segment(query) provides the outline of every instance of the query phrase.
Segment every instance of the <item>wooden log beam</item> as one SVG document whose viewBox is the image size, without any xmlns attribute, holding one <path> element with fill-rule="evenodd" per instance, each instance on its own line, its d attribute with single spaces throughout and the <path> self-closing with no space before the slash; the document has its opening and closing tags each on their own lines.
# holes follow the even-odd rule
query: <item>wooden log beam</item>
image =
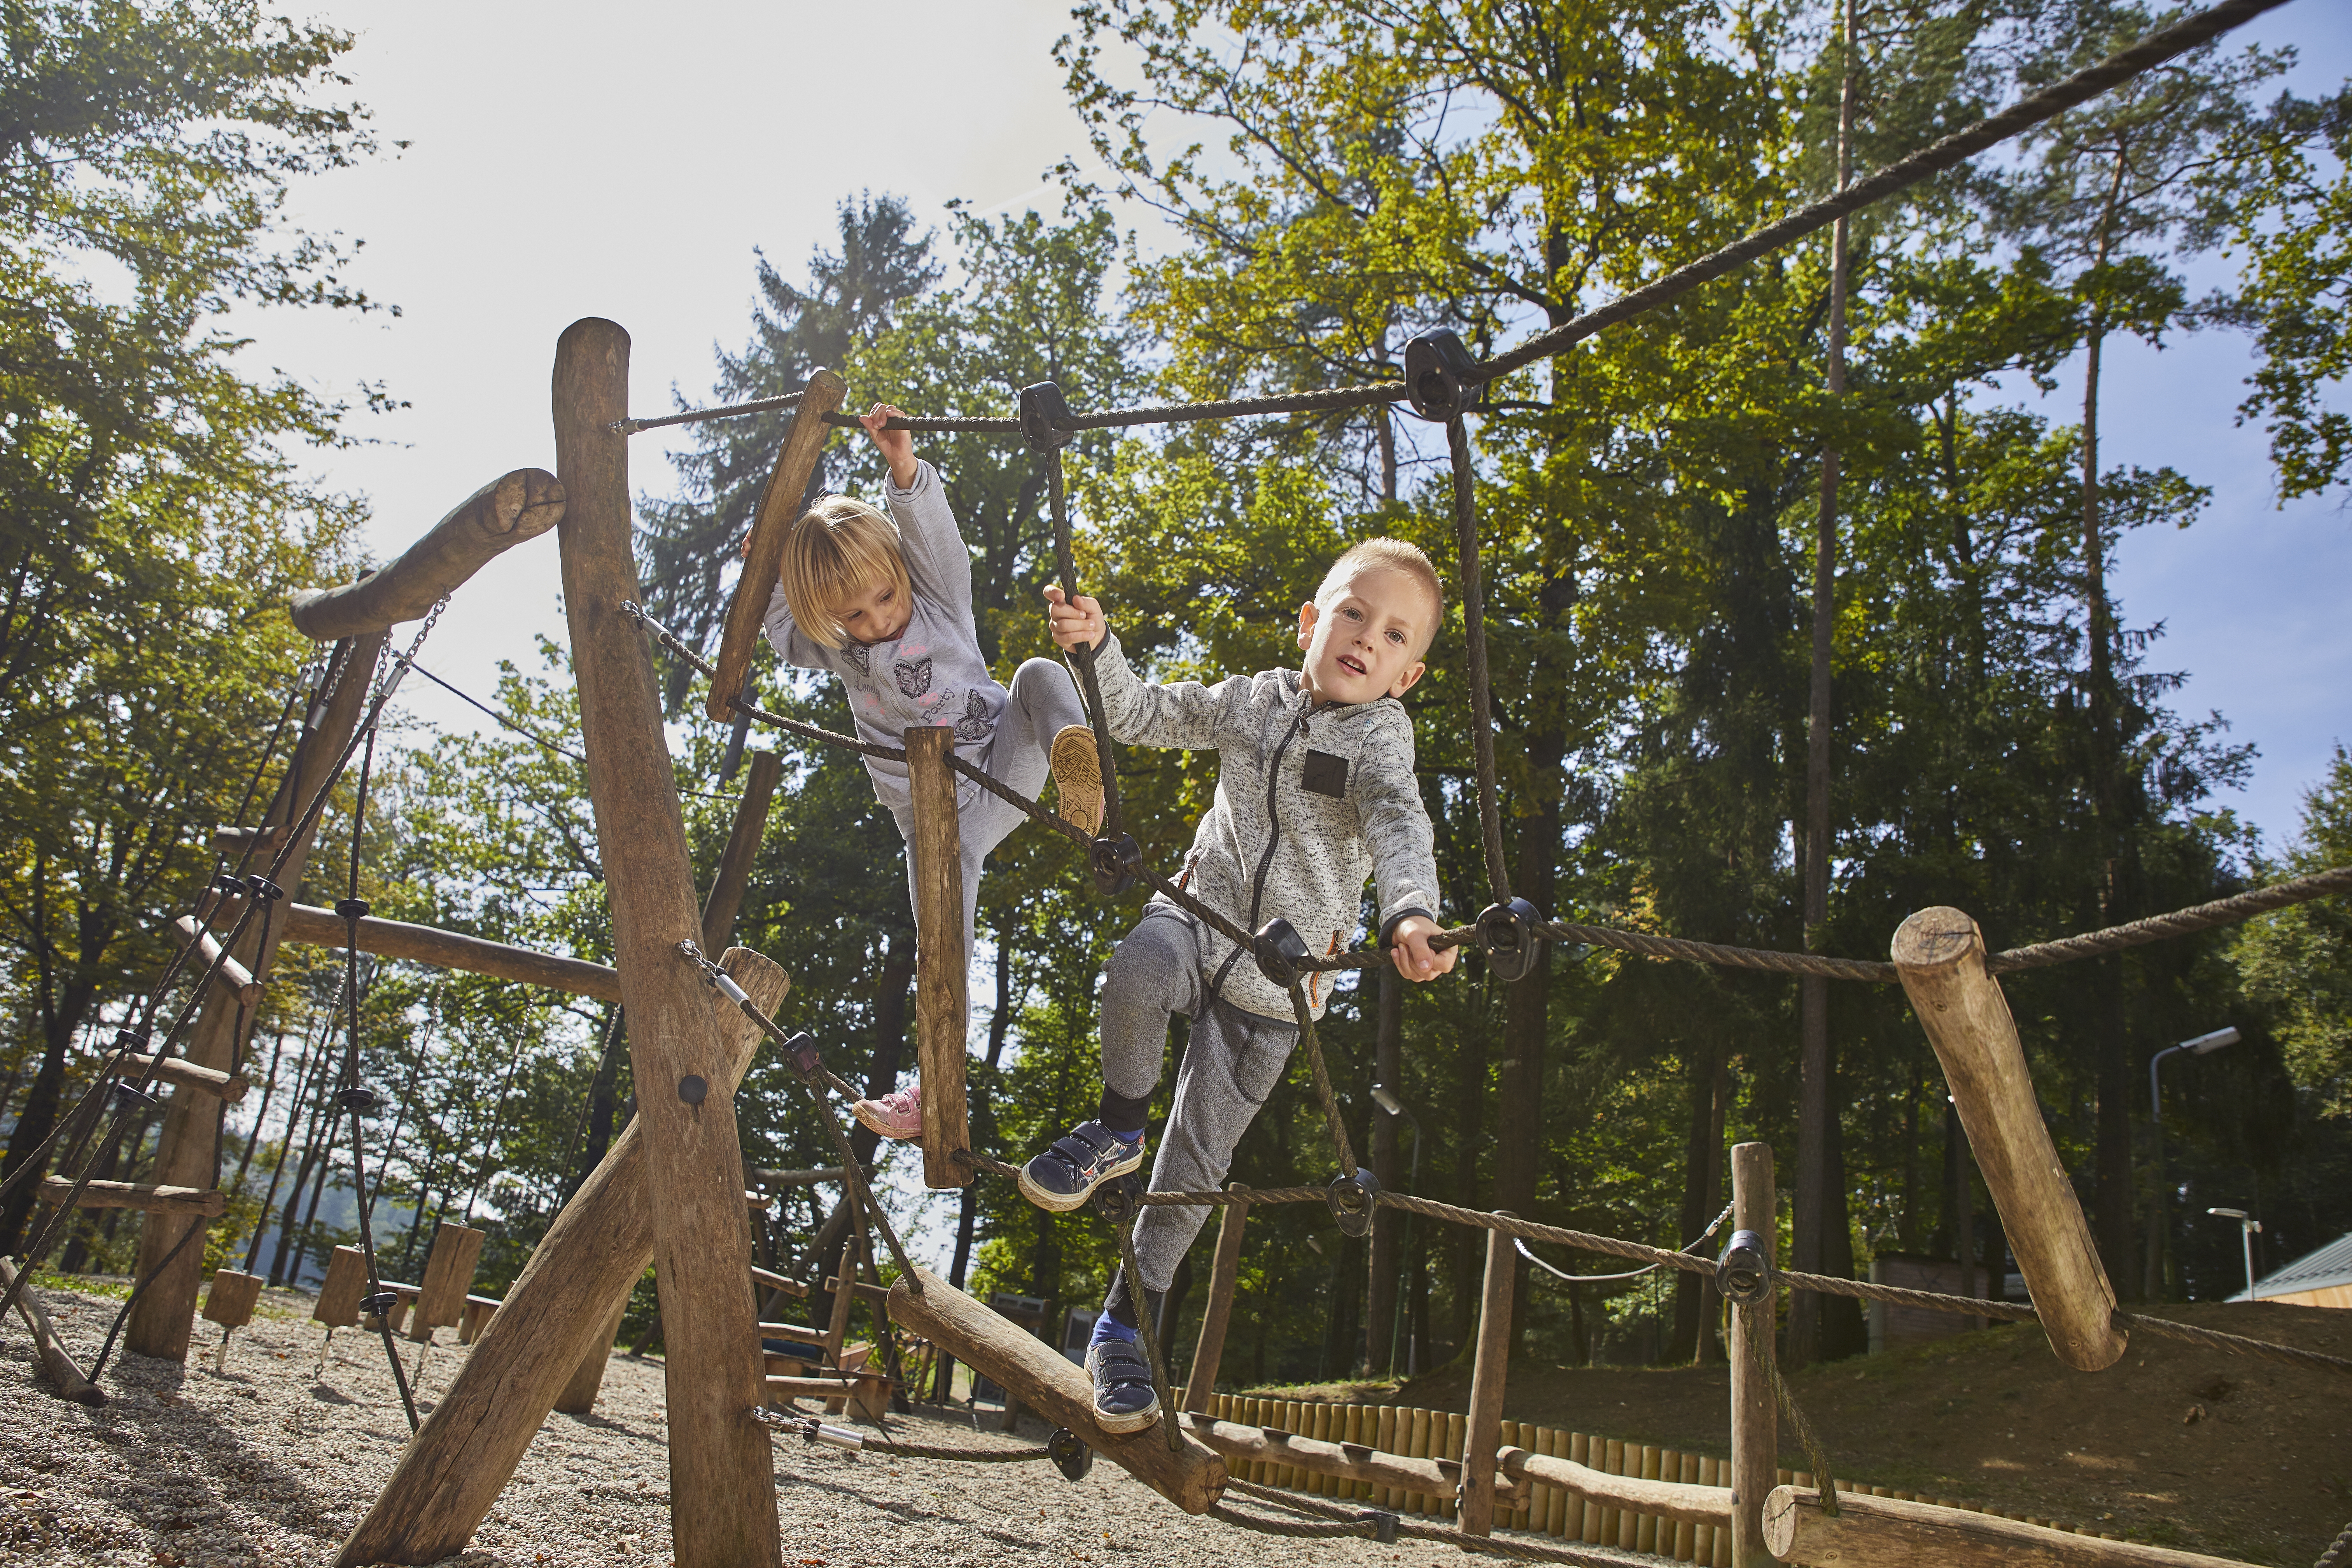
<svg viewBox="0 0 2352 1568">
<path fill-rule="evenodd" d="M 1459 1495 L 1458 1527 L 1468 1536 L 1491 1536 L 1495 1517 L 1496 1454 L 1512 1328 L 1512 1300 L 1517 1255 L 1511 1239 L 1499 1230 L 1488 1230 L 1480 1323 L 1464 1434 L 1463 1474 Z"/>
<path fill-rule="evenodd" d="M 589 1349 L 609 1343 L 611 1323 L 655 1255 L 646 1152 L 639 1120 L 633 1120 L 554 1222 L 422 1426 L 402 1452 L 390 1481 L 337 1555 L 340 1568 L 383 1563 L 432 1563 L 465 1549 Z M 720 965 L 771 1016 L 789 989 L 783 970 L 759 953 L 738 948 L 726 952 Z M 765 1036 L 748 1018 L 713 995 L 712 1005 L 728 1034 L 729 1070 L 711 1084 L 710 1098 L 730 1097 Z M 748 1358 L 756 1360 L 748 1285 L 743 1287 Z M 747 1414 L 762 1397 L 755 1382 L 744 1409 Z"/>
<path fill-rule="evenodd" d="M 274 825 L 255 828 L 240 827 L 231 825 L 215 826 L 213 837 L 213 846 L 217 852 L 234 860 L 242 857 L 250 847 L 258 858 L 273 848 L 283 832 L 283 825 Z"/>
<path fill-rule="evenodd" d="M 226 1194 L 219 1190 L 173 1184 L 155 1184 L 95 1180 L 86 1183 L 74 1201 L 79 1208 L 135 1209 L 152 1214 L 189 1215 L 217 1219 L 225 1211 Z M 39 1201 L 60 1205 L 73 1195 L 73 1183 L 62 1177 L 47 1176 L 38 1185 Z"/>
<path fill-rule="evenodd" d="M 1800 1562 L 1812 1568 L 2243 1568 L 2232 1561 L 2145 1544 L 2081 1535 L 1984 1514 L 1839 1490 L 1837 1517 L 1824 1515 L 1818 1489 L 1781 1485 L 1771 1493 L 1765 1510 L 1766 1545 L 1782 1562 Z"/>
<path fill-rule="evenodd" d="M 750 1271 L 754 1281 L 799 1298 L 805 1298 L 809 1293 L 809 1287 L 802 1282 L 754 1265 Z"/>
<path fill-rule="evenodd" d="M 1248 1205 L 1235 1204 L 1218 1206 L 1218 1235 L 1209 1290 L 1181 1405 L 1186 1412 L 1206 1413 L 1213 1393 L 1237 1282 L 1241 1247 L 1248 1215 Z M 1226 1192 L 1247 1191 L 1244 1183 L 1227 1183 Z"/>
<path fill-rule="evenodd" d="M 1228 1475 L 1223 1458 L 1179 1427 L 1179 1446 L 1171 1449 L 1167 1432 L 1159 1425 L 1126 1436 L 1105 1433 L 1094 1419 L 1092 1384 L 1085 1373 L 1051 1347 L 919 1266 L 916 1273 L 924 1292 L 918 1297 L 904 1278 L 891 1286 L 890 1318 L 1009 1390 L 1011 1395 L 1056 1426 L 1066 1426 L 1099 1454 L 1126 1468 L 1189 1514 L 1201 1514 L 1222 1497 Z"/>
<path fill-rule="evenodd" d="M 630 1291 L 623 1291 L 613 1303 L 603 1326 L 591 1339 L 576 1367 L 553 1401 L 553 1409 L 563 1414 L 584 1415 L 593 1410 L 630 1300 Z"/>
<path fill-rule="evenodd" d="M 84 1377 L 64 1347 L 37 1291 L 28 1284 L 17 1294 L 16 1310 L 33 1336 L 37 1356 L 61 1398 L 89 1406 L 99 1406 L 109 1403 L 106 1394 Z M 0 1291 L 15 1285 L 16 1268 L 9 1259 L 0 1256 Z"/>
<path fill-rule="evenodd" d="M 797 1170 L 761 1168 L 746 1165 L 746 1180 L 753 1184 L 774 1187 L 839 1184 L 845 1179 L 845 1168 L 835 1167 Z"/>
<path fill-rule="evenodd" d="M 799 515 L 803 498 L 828 433 L 824 416 L 838 408 L 846 385 L 835 373 L 820 367 L 813 372 L 789 425 L 778 458 L 760 500 L 735 596 L 730 603 L 706 701 L 708 716 L 719 721 L 731 718 L 734 701 L 749 674 L 772 594 L 780 576 L 787 534 Z"/>
<path fill-rule="evenodd" d="M 874 1282 L 859 1279 L 853 1282 L 852 1289 L 856 1299 L 876 1308 L 887 1310 L 890 1295 L 889 1289 Z M 838 1277 L 826 1277 L 823 1288 L 828 1292 L 838 1292 L 842 1287 Z"/>
<path fill-rule="evenodd" d="M 496 556 L 557 526 L 566 511 L 565 491 L 554 476 L 534 467 L 511 471 L 491 481 L 463 501 L 393 562 L 352 584 L 322 590 L 299 590 L 293 595 L 290 612 L 295 626 L 308 637 L 322 641 L 384 630 L 398 623 L 422 618 L 435 603 L 461 585 Z"/>
<path fill-rule="evenodd" d="M 152 1056 L 140 1053 L 124 1053 L 125 1065 L 141 1072 L 152 1070 L 156 1079 L 233 1104 L 242 1102 L 250 1089 L 249 1081 L 241 1076 L 194 1065 L 180 1058 L 166 1058 L 158 1065 Z"/>
<path fill-rule="evenodd" d="M 730 943 L 752 866 L 756 859 L 774 791 L 782 777 L 782 764 L 778 753 L 762 750 L 752 754 L 743 794 L 738 804 L 730 832 L 704 903 L 702 945 L 706 952 L 723 952 Z"/>
<path fill-rule="evenodd" d="M 1984 939 L 1972 919 L 1957 909 L 1937 906 L 1911 914 L 1895 934 L 1891 953 L 1905 989 L 1943 1067 L 1950 1094 L 2053 1350 L 2069 1366 L 2085 1372 L 2104 1370 L 2123 1356 L 2127 1338 L 2112 1324 L 2116 1302 L 2084 1213 L 2043 1120 L 2012 1016 L 1998 982 L 1986 971 Z"/>
<path fill-rule="evenodd" d="M 975 1171 L 952 1158 L 956 1151 L 969 1151 L 966 1029 L 968 964 L 963 925 L 964 897 L 956 779 L 948 763 L 957 736 L 953 726 L 928 726 L 903 731 L 911 790 L 913 833 L 909 842 L 918 935 L 916 1031 L 925 1185 L 934 1190 L 971 1184 Z"/>
<path fill-rule="evenodd" d="M 1615 1475 L 1562 1458 L 1535 1454 L 1518 1447 L 1506 1447 L 1498 1453 L 1498 1468 L 1515 1481 L 1530 1481 L 1579 1494 L 1596 1506 L 1700 1524 L 1728 1526 L 1732 1513 L 1732 1491 L 1727 1488 Z"/>
<path fill-rule="evenodd" d="M 609 1001 L 620 1001 L 623 988 L 617 970 L 601 963 L 538 952 L 426 926 L 368 916 L 358 921 L 359 950 L 386 957 L 483 974 Z M 303 944 L 341 948 L 346 942 L 348 923 L 330 909 L 289 902 L 283 906 L 284 939 Z"/>
<path fill-rule="evenodd" d="M 319 823 L 298 837 L 290 836 L 335 769 L 367 706 L 371 680 L 385 639 L 380 631 L 348 639 L 337 646 L 327 676 L 331 685 L 312 729 L 308 717 L 261 826 L 290 837 L 257 866 L 289 889 L 299 887 Z M 199 1215 L 185 1224 L 150 1223 L 142 1226 L 135 1273 L 145 1287 L 131 1304 L 122 1343 L 133 1353 L 185 1363 L 191 1342 L 206 1247 L 190 1229 L 205 1222 Z M 223 1111 L 219 1100 L 182 1088 L 173 1091 L 158 1136 L 152 1179 L 157 1184 L 195 1186 L 215 1182 Z M 206 999 L 179 1056 L 194 1067 L 232 1073 L 237 1068 L 245 1007 L 217 991 Z M 283 900 L 250 921 L 230 953 L 266 984 L 283 931 Z"/>
<path fill-rule="evenodd" d="M 1774 1352 L 1775 1291 L 1755 1305 L 1733 1305 L 1729 1338 L 1732 1483 L 1731 1568 L 1763 1568 L 1772 1561 L 1761 1531 L 1763 1506 L 1778 1479 L 1777 1408 L 1768 1369 Z M 1734 1227 L 1757 1234 L 1770 1261 L 1777 1232 L 1773 1152 L 1769 1143 L 1747 1142 L 1733 1146 Z"/>
<path fill-rule="evenodd" d="M 1383 1452 L 1360 1444 L 1329 1442 L 1185 1412 L 1179 1416 L 1184 1431 L 1207 1447 L 1229 1459 L 1285 1466 L 1301 1471 L 1429 1495 L 1454 1496 L 1461 1481 L 1462 1463 L 1454 1458 L 1415 1458 Z"/>
<path fill-rule="evenodd" d="M 182 914 L 168 928 L 180 947 L 186 948 L 193 941 L 196 945 L 196 961 L 211 971 L 217 984 L 242 1005 L 249 1008 L 259 1000 L 263 989 L 245 965 L 223 954 L 220 944 L 209 931 L 201 931 L 194 916 Z"/>
</svg>

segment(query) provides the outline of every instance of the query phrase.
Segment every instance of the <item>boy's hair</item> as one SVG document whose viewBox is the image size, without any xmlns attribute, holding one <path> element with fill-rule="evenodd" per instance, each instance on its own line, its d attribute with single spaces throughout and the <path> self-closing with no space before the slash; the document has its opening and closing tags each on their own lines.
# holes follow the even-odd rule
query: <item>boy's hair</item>
<svg viewBox="0 0 2352 1568">
<path fill-rule="evenodd" d="M 1444 615 L 1444 597 L 1441 583 L 1433 563 L 1419 547 L 1399 539 L 1381 537 L 1358 542 L 1348 549 L 1332 564 L 1314 597 L 1319 607 L 1360 569 L 1392 570 L 1412 579 L 1428 594 L 1432 610 L 1430 635 L 1432 639 Z M 1426 651 L 1426 641 L 1416 656 Z"/>
<path fill-rule="evenodd" d="M 793 522 L 786 542 L 779 578 L 794 622 L 803 632 L 825 647 L 839 650 L 849 638 L 838 620 L 837 609 L 847 598 L 884 579 L 895 584 L 902 595 L 912 595 L 898 529 L 888 515 L 854 498 L 834 495 L 822 498 Z"/>
</svg>

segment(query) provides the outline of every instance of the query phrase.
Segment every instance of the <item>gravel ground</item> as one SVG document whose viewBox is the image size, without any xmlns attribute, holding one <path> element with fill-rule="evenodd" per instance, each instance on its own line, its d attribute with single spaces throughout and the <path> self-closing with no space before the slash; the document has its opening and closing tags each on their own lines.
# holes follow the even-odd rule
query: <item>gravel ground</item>
<svg viewBox="0 0 2352 1568">
<path fill-rule="evenodd" d="M 380 1342 L 341 1331 L 319 1373 L 322 1330 L 308 1320 L 309 1298 L 272 1290 L 255 1322 L 233 1337 L 224 1375 L 210 1370 L 219 1329 L 200 1321 L 189 1366 L 119 1354 L 100 1379 L 111 1403 L 93 1410 L 54 1398 L 15 1315 L 0 1342 L 0 1562 L 34 1568 L 99 1563 L 195 1568 L 262 1563 L 326 1563 L 390 1472 L 407 1431 Z M 778 1518 L 786 1568 L 1091 1563 L 1129 1564 L 1431 1563 L 1463 1560 L 1441 1543 L 1279 1539 L 1187 1517 L 1105 1459 L 1075 1486 L 1045 1463 L 962 1464 L 850 1453 L 777 1439 Z M 616 1357 L 593 1415 L 551 1416 L 469 1551 L 446 1561 L 469 1568 L 670 1560 L 662 1365 Z M 68 1348 L 86 1367 L 120 1302 L 54 1289 L 44 1293 Z M 933 1407 L 893 1425 L 908 1443 L 1015 1446 L 1016 1438 L 977 1434 L 962 1412 Z M 446 1386 L 467 1352 L 443 1344 L 425 1363 L 420 1405 Z M 1034 1445 L 1046 1434 L 1031 1421 L 1016 1441 Z M 400 1341 L 413 1368 L 418 1348 Z"/>
</svg>

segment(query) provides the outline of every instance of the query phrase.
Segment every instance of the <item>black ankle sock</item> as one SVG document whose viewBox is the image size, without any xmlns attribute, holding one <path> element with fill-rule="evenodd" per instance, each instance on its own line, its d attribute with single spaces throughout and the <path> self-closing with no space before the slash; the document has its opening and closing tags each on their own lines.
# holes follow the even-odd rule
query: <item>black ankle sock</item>
<svg viewBox="0 0 2352 1568">
<path fill-rule="evenodd" d="M 1131 1136 L 1143 1131 L 1147 1128 L 1150 1096 L 1133 1099 L 1118 1094 L 1107 1086 L 1103 1090 L 1097 1119 L 1112 1131 Z"/>
</svg>

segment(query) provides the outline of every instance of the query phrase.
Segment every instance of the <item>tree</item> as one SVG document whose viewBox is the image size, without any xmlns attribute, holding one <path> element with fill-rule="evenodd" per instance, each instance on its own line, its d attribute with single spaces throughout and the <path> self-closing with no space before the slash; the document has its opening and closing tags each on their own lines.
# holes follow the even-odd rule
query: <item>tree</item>
<svg viewBox="0 0 2352 1568">
<path fill-rule="evenodd" d="M 2248 924 L 2233 955 L 2249 998 L 2269 1008 L 2294 1083 L 2316 1100 L 2325 1116 L 2352 1117 L 2352 921 L 2339 900 L 2308 902 Z M 2302 874 L 2352 864 L 2352 755 L 2339 743 L 2325 780 L 2305 793 L 2302 833 L 2279 865 L 2262 868 L 2270 874 Z"/>
</svg>

